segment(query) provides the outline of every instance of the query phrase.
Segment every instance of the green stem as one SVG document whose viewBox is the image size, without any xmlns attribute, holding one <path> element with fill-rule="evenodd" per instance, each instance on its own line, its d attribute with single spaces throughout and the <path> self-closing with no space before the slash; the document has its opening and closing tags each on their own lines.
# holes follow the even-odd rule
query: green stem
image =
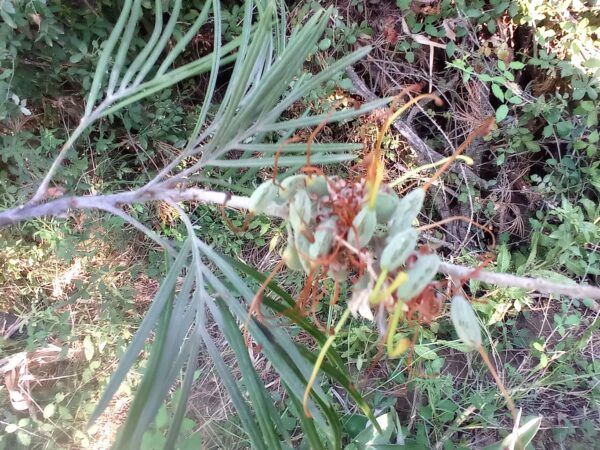
<svg viewBox="0 0 600 450">
<path fill-rule="evenodd" d="M 383 298 L 385 299 L 392 295 L 394 291 L 408 280 L 408 276 L 406 272 L 400 272 L 393 281 L 391 285 L 385 290 L 383 294 Z"/>
<path fill-rule="evenodd" d="M 401 339 L 397 346 L 394 346 L 394 338 L 395 332 L 403 311 L 403 307 L 404 303 L 399 300 L 396 305 L 391 319 L 388 325 L 387 334 L 386 344 L 389 357 L 394 358 L 398 357 L 407 350 L 410 345 L 410 340 L 406 338 Z"/>
<path fill-rule="evenodd" d="M 382 301 L 382 297 L 379 296 L 379 293 L 388 273 L 388 269 L 383 268 L 378 278 L 374 288 L 370 296 L 369 300 L 372 305 L 377 305 Z"/>
<path fill-rule="evenodd" d="M 394 187 L 402 183 L 406 180 L 417 174 L 422 171 L 430 169 L 435 168 L 444 164 L 453 157 L 449 157 L 439 160 L 439 161 L 421 166 L 409 171 L 391 183 L 390 182 L 389 187 Z M 455 158 L 459 159 L 472 166 L 474 162 L 469 156 L 460 155 Z"/>
<path fill-rule="evenodd" d="M 307 417 L 311 417 L 308 409 L 308 398 L 312 389 L 312 388 L 328 350 L 333 343 L 338 333 L 344 325 L 350 315 L 350 310 L 346 309 L 335 327 L 334 332 L 325 342 L 318 356 L 306 388 L 304 394 L 303 400 L 304 412 Z"/>
</svg>

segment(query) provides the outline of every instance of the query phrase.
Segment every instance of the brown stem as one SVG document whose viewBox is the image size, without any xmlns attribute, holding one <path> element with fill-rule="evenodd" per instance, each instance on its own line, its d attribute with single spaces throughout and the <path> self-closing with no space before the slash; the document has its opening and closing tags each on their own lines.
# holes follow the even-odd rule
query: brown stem
<svg viewBox="0 0 600 450">
<path fill-rule="evenodd" d="M 518 429 L 517 423 L 518 419 L 518 414 L 515 406 L 513 401 L 500 378 L 495 368 L 482 345 L 479 345 L 477 349 L 481 357 L 488 368 L 500 390 L 504 398 L 507 403 L 508 408 L 511 413 L 516 428 Z M 520 438 L 517 433 L 516 438 L 516 446 L 517 450 L 522 450 L 522 446 L 520 442 Z"/>
<path fill-rule="evenodd" d="M 476 222 L 472 219 L 466 216 L 452 216 L 434 223 L 422 226 L 417 229 L 420 231 L 425 231 L 456 220 L 459 220 L 467 222 L 476 227 L 486 232 L 491 236 L 492 242 L 492 248 L 496 248 L 496 242 L 495 237 L 492 231 L 487 227 Z"/>
</svg>

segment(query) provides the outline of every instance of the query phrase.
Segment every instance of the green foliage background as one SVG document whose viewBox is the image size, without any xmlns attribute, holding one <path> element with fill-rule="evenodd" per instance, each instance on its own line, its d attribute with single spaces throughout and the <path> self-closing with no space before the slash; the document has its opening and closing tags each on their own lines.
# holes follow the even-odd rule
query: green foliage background
<svg viewBox="0 0 600 450">
<path fill-rule="evenodd" d="M 488 143 L 496 167 L 485 180 L 492 191 L 502 169 L 521 156 L 533 162 L 525 180 L 543 205 L 527 220 L 530 233 L 524 240 L 504 232 L 497 254 L 497 269 L 523 275 L 599 281 L 600 160 L 598 154 L 599 7 L 573 2 L 440 1 L 437 13 L 424 15 L 411 10 L 408 1 L 387 6 L 402 11 L 411 33 L 444 40 L 444 20 L 463 19 L 445 50 L 442 78 L 460 77 L 458 89 L 475 80 L 487 87 L 499 126 Z M 35 220 L 0 232 L 1 307 L 27 318 L 27 337 L 17 348 L 32 351 L 55 341 L 63 349 L 80 346 L 84 358 L 63 369 L 69 376 L 41 390 L 37 417 L 14 414 L 7 401 L 0 408 L 0 447 L 57 448 L 100 445 L 85 426 L 118 359 L 122 359 L 148 308 L 149 299 L 136 304 L 144 285 L 176 272 L 165 266 L 163 253 L 116 217 L 90 213 L 63 219 Z M 443 441 L 444 448 L 460 448 L 474 442 L 483 428 L 506 425 L 496 387 L 487 381 L 484 368 L 475 362 L 466 381 L 448 369 L 460 348 L 447 320 L 439 320 L 423 331 L 414 349 L 421 376 L 409 377 L 404 365 L 390 362 L 387 373 L 361 395 L 351 388 L 376 354 L 377 331 L 356 319 L 341 335 L 321 384 L 320 406 L 325 416 L 316 426 L 304 418 L 297 397 L 267 390 L 248 358 L 230 310 L 219 300 L 208 313 L 227 337 L 242 372 L 243 383 L 226 375 L 231 369 L 205 333 L 203 358 L 215 357 L 215 369 L 200 368 L 217 372 L 237 398 L 238 413 L 218 423 L 217 431 L 202 433 L 197 419 L 178 417 L 181 392 L 175 392 L 148 422 L 151 429 L 140 437 L 143 448 L 157 448 L 179 437 L 179 448 L 197 448 L 202 438 L 207 446 L 263 447 L 261 431 L 273 427 L 280 434 L 267 436 L 272 444 L 294 445 L 303 428 L 305 447 L 318 448 L 328 442 L 327 430 L 348 448 L 364 448 L 374 428 L 363 430 L 369 411 L 376 411 L 385 430 L 380 442 L 429 447 Z M 102 48 L 119 16 L 122 6 L 115 1 L 67 2 L 0 0 L 0 206 L 5 209 L 26 201 L 83 114 Z M 575 403 L 576 410 L 539 435 L 536 446 L 550 448 L 592 445 L 598 439 L 593 417 L 581 411 L 598 408 L 598 359 L 588 348 L 599 322 L 579 301 L 562 301 L 546 313 L 547 327 L 538 331 L 522 324 L 530 318 L 537 323 L 539 302 L 516 289 L 486 290 L 473 281 L 471 289 L 487 298 L 477 309 L 496 351 L 532 362 L 526 371 L 511 359 L 503 362 L 514 396 L 528 414 L 552 410 L 553 401 L 538 399 L 555 396 L 557 403 Z M 186 145 L 210 82 L 208 76 L 190 78 L 123 108 L 85 130 L 57 177 L 60 187 L 73 194 L 103 193 L 139 187 Z M 247 250 L 254 247 L 280 248 L 285 233 L 267 217 L 256 218 L 245 235 L 232 234 L 222 226 L 216 208 L 203 206 L 187 211 L 207 243 L 234 259 L 228 262 L 244 275 L 243 284 L 255 288 L 265 277 L 238 260 L 260 266 L 260 258 Z M 339 5 L 311 53 L 306 70 L 331 66 L 336 58 L 348 54 L 364 36 L 378 36 L 373 23 L 344 16 Z M 503 43 L 490 39 L 484 52 L 467 46 L 471 27 L 483 27 L 494 36 L 500 17 L 516 26 L 535 25 L 535 52 L 502 62 Z M 239 170 L 209 167 L 197 180 L 247 195 L 262 178 L 258 168 L 238 177 Z M 183 242 L 189 231 L 165 209 L 135 207 L 130 214 L 176 242 Z M 339 73 L 305 95 L 300 105 L 315 113 L 329 110 L 325 99 L 337 88 L 349 89 L 349 80 Z M 225 44 L 243 34 L 243 5 L 223 5 L 221 29 Z M 312 346 L 298 348 L 288 336 L 270 351 L 272 356 L 303 351 L 304 367 L 277 374 L 289 383 L 310 367 Z M 272 310 L 291 302 L 302 280 L 286 274 L 268 295 Z M 213 51 L 212 29 L 203 30 L 177 59 L 178 66 Z M 153 3 L 142 2 L 142 32 L 131 41 L 129 55 L 139 54 L 152 30 Z M 420 62 L 427 47 L 405 35 L 392 47 L 408 63 Z M 142 359 L 125 378 L 120 395 L 145 389 L 140 375 L 152 369 L 153 359 Z M 391 392 L 404 388 L 425 400 L 413 403 L 418 419 L 406 418 Z M 322 344 L 324 336 L 310 321 L 292 316 L 291 336 L 309 334 Z M 558 88 L 535 96 L 532 85 L 515 85 L 515 79 L 525 72 L 535 81 L 553 80 Z M 79 275 L 64 285 L 64 296 L 56 297 L 55 272 L 65 273 L 79 261 Z M 180 21 L 187 27 L 200 14 L 203 4 L 185 0 Z M 494 196 L 474 205 L 480 221 L 495 220 Z M 308 12 L 317 10 L 317 3 L 302 2 L 292 12 L 290 23 L 299 26 Z M 227 79 L 220 80 L 207 119 L 214 120 L 227 87 Z M 364 408 L 333 403 L 339 385 Z M 210 289 L 229 288 L 237 278 L 224 270 Z M 343 309 L 322 307 L 321 318 L 330 326 Z M 464 424 L 459 413 L 473 406 L 479 415 Z M 211 254 L 207 266 L 216 271 L 224 259 Z M 181 421 L 181 438 L 168 431 L 175 420 Z M 356 0 L 348 3 L 359 13 L 370 5 Z M 430 111 L 429 116 L 445 121 L 449 111 Z M 255 324 L 255 332 L 270 342 L 271 334 Z M 281 136 L 270 130 L 264 137 L 275 143 Z M 6 355 L 16 351 L 12 343 L 2 343 Z M 467 203 L 467 187 L 458 185 L 462 200 Z M 161 344 L 141 346 L 152 355 Z M 458 260 L 476 264 L 467 251 Z M 430 139 L 433 148 L 444 148 L 442 140 Z M 184 26 L 174 30 L 174 40 L 182 38 Z M 502 431 L 484 442 L 502 438 Z M 450 429 L 454 438 L 443 440 Z"/>
</svg>

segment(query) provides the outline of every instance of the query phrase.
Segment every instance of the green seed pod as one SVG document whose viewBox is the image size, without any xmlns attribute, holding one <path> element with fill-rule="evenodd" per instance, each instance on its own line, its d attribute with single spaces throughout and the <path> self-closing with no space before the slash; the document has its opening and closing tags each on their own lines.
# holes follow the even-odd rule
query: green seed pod
<svg viewBox="0 0 600 450">
<path fill-rule="evenodd" d="M 429 254 L 425 255 L 420 255 L 414 265 L 407 272 L 408 276 L 408 280 L 401 285 L 399 287 L 396 292 L 398 299 L 401 300 L 407 301 L 418 295 L 434 278 L 439 268 L 440 260 L 438 256 L 434 254 Z"/>
<path fill-rule="evenodd" d="M 386 225 L 389 223 L 394 213 L 397 208 L 399 203 L 399 199 L 395 193 L 379 192 L 377 196 L 376 203 L 375 207 L 377 215 L 377 221 L 379 224 Z"/>
<path fill-rule="evenodd" d="M 249 199 L 249 212 L 256 214 L 261 214 L 274 202 L 278 199 L 278 188 L 271 180 L 267 180 L 257 187 Z"/>
<path fill-rule="evenodd" d="M 347 238 L 347 242 L 351 245 L 360 248 L 365 247 L 371 239 L 375 231 L 377 225 L 376 210 L 365 205 L 355 217 L 353 221 L 353 227 L 348 231 Z M 355 234 L 355 229 L 358 234 L 358 240 Z"/>
<path fill-rule="evenodd" d="M 297 174 L 286 178 L 280 183 L 279 194 L 282 198 L 287 200 L 291 198 L 295 195 L 298 190 L 304 190 L 306 187 L 307 176 L 303 174 Z"/>
<path fill-rule="evenodd" d="M 468 346 L 470 350 L 476 350 L 482 343 L 481 332 L 478 320 L 471 305 L 463 296 L 456 295 L 452 297 L 451 308 L 451 319 L 460 340 L 461 340 Z"/>
<path fill-rule="evenodd" d="M 390 235 L 394 235 L 398 232 L 406 229 L 412 226 L 412 224 L 418 215 L 423 205 L 425 195 L 425 191 L 418 187 L 409 193 L 400 200 L 396 209 L 394 212 L 390 229 Z"/>
<path fill-rule="evenodd" d="M 302 189 L 297 191 L 290 205 L 289 212 L 289 221 L 296 234 L 300 232 L 310 224 L 312 213 L 312 206 L 311 201 L 306 190 Z"/>
<path fill-rule="evenodd" d="M 282 258 L 286 265 L 290 270 L 297 271 L 301 271 L 305 269 L 302 264 L 297 250 L 293 240 L 288 242 L 288 243 L 282 254 Z"/>
<path fill-rule="evenodd" d="M 381 254 L 380 263 L 382 269 L 386 269 L 390 272 L 395 270 L 402 265 L 403 265 L 407 258 L 414 249 L 417 243 L 418 233 L 414 228 L 410 228 L 399 232 L 391 238 Z"/>
<path fill-rule="evenodd" d="M 315 241 L 310 244 L 309 252 L 309 256 L 314 259 L 327 255 L 331 248 L 335 234 L 336 224 L 336 219 L 332 218 L 320 224 L 317 228 L 314 234 Z"/>
<path fill-rule="evenodd" d="M 312 204 L 309 196 L 306 190 L 298 190 L 295 195 L 292 204 L 291 208 L 295 210 L 303 221 L 306 224 L 310 223 L 312 215 Z"/>
<path fill-rule="evenodd" d="M 310 243 L 303 234 L 297 233 L 294 238 L 294 242 L 301 265 L 304 270 L 307 274 L 310 272 L 311 265 L 311 261 L 309 255 Z"/>
<path fill-rule="evenodd" d="M 325 177 L 320 175 L 309 175 L 306 180 L 306 186 L 309 193 L 315 194 L 319 197 L 323 197 L 329 193 L 328 183 Z"/>
</svg>

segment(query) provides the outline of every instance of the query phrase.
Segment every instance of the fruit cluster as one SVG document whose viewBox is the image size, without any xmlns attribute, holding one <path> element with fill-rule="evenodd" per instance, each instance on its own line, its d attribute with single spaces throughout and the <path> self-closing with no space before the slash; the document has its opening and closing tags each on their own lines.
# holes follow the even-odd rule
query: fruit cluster
<svg viewBox="0 0 600 450">
<path fill-rule="evenodd" d="M 353 182 L 337 177 L 329 177 L 323 174 L 301 174 L 288 177 L 279 184 L 270 179 L 261 184 L 250 198 L 250 212 L 256 214 L 264 212 L 272 205 L 277 205 L 284 212 L 289 240 L 283 254 L 283 259 L 289 269 L 303 271 L 307 274 L 309 283 L 316 283 L 328 277 L 338 283 L 350 279 L 354 288 L 349 306 L 353 311 L 372 319 L 371 307 L 383 303 L 389 312 L 400 303 L 404 304 L 419 295 L 436 276 L 440 260 L 436 254 L 416 251 L 419 233 L 413 225 L 422 206 L 425 196 L 425 189 L 416 188 L 401 198 L 383 183 L 376 187 L 361 180 Z"/>
</svg>

